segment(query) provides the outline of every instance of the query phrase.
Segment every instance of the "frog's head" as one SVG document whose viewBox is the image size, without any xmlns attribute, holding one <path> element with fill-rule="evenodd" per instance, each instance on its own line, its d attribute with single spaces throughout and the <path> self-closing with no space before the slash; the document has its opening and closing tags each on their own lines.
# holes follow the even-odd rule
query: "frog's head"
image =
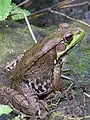
<svg viewBox="0 0 90 120">
<path fill-rule="evenodd" d="M 60 42 L 61 45 L 60 46 L 64 45 L 62 46 L 65 46 L 63 50 L 64 51 L 57 51 L 57 60 L 62 56 L 65 54 L 67 54 L 65 53 L 77 44 L 77 43 L 83 39 L 85 35 L 85 31 L 80 28 L 75 28 L 77 29 L 72 29 L 66 32 L 65 33 L 63 37 L 63 43 L 61 44 Z"/>
</svg>

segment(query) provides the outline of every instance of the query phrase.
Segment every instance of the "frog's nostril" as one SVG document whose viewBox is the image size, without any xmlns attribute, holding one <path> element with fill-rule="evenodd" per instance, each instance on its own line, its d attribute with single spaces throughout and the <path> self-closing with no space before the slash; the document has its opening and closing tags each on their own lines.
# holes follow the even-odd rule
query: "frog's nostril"
<svg viewBox="0 0 90 120">
<path fill-rule="evenodd" d="M 81 30 L 80 30 L 75 34 L 80 34 L 81 32 Z"/>
</svg>

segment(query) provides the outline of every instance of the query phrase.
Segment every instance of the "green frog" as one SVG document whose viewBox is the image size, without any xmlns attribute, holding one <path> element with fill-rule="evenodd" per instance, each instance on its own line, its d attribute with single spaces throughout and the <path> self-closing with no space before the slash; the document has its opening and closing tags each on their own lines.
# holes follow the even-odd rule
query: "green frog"
<svg viewBox="0 0 90 120">
<path fill-rule="evenodd" d="M 29 84 L 30 82 L 32 86 L 38 94 L 43 94 L 43 92 L 47 91 L 48 90 L 44 90 L 44 85 L 45 87 L 46 85 L 47 89 L 49 84 L 49 88 L 52 82 L 52 86 L 50 87 L 54 86 L 53 81 L 55 81 L 52 74 L 54 69 L 55 64 L 55 60 L 58 61 L 61 57 L 62 56 L 71 48 L 76 44 L 82 39 L 84 35 L 84 31 L 78 28 L 70 28 L 68 29 L 58 30 L 58 31 L 45 38 L 45 39 L 41 41 L 36 44 L 30 49 L 25 52 L 23 57 L 21 59 L 11 71 L 12 81 L 13 79 L 13 84 L 16 89 L 19 89 L 20 84 L 19 83 L 23 82 L 22 81 L 27 83 Z M 38 85 L 34 85 L 35 82 Z M 37 90 L 41 90 L 41 92 L 39 91 Z M 39 88 L 36 87 L 38 86 Z M 59 88 L 60 89 L 63 87 Z"/>
<path fill-rule="evenodd" d="M 58 66 L 59 66 L 58 62 L 60 62 L 61 58 L 73 47 L 80 41 L 82 40 L 85 34 L 85 31 L 79 28 L 67 28 L 69 29 L 58 30 L 55 32 L 46 37 L 42 40 L 40 41 L 22 55 L 21 55 L 20 59 L 17 59 L 15 63 L 15 60 L 14 63 L 12 62 L 13 67 L 11 67 L 11 71 L 9 66 L 8 66 L 5 68 L 9 70 L 12 80 L 12 89 L 5 87 L 1 87 L 0 89 L 1 91 L 0 96 L 2 96 L 4 101 L 4 97 L 5 98 L 7 102 L 5 103 L 8 103 L 18 110 L 23 112 L 26 114 L 33 114 L 33 110 L 34 112 L 35 117 L 36 115 L 42 118 L 43 115 L 41 114 L 45 114 L 47 110 L 46 111 L 45 104 L 45 103 L 41 102 L 43 101 L 38 99 L 38 96 L 41 96 L 49 94 L 49 93 L 54 90 L 58 91 L 57 90 L 63 91 L 61 76 L 61 71 Z"/>
</svg>

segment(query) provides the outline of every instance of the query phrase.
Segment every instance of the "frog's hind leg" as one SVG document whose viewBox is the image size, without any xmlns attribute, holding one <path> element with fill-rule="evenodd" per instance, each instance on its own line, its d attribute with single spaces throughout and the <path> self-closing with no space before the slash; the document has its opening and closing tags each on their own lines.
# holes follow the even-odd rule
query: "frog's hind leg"
<svg viewBox="0 0 90 120">
<path fill-rule="evenodd" d="M 14 113 L 22 114 L 22 113 L 27 115 L 28 116 L 37 118 L 41 118 L 41 119 L 46 117 L 47 111 L 45 107 L 45 104 L 42 103 L 45 103 L 39 100 L 38 101 L 38 97 L 32 90 L 28 89 L 29 88 L 25 86 L 27 85 L 22 85 L 21 90 L 21 92 L 19 92 L 6 86 L 0 86 L 0 104 L 6 104 L 7 106 L 7 104 L 16 112 Z"/>
<path fill-rule="evenodd" d="M 2 104 L 9 105 L 15 112 L 19 114 L 22 113 L 29 115 L 30 115 L 28 109 L 28 105 L 29 107 L 28 101 L 26 101 L 25 97 L 20 93 L 17 91 L 6 86 L 0 86 L 0 104 Z"/>
<path fill-rule="evenodd" d="M 40 101 L 37 95 L 32 89 L 31 87 L 26 84 L 22 82 L 21 85 L 21 90 L 23 93 L 23 94 L 27 100 L 29 104 L 29 108 L 31 112 L 32 109 L 34 114 L 35 113 L 34 115 L 40 118 L 45 118 L 45 117 L 47 113 L 47 108 L 44 106 L 47 106 L 45 102 L 41 100 Z"/>
</svg>

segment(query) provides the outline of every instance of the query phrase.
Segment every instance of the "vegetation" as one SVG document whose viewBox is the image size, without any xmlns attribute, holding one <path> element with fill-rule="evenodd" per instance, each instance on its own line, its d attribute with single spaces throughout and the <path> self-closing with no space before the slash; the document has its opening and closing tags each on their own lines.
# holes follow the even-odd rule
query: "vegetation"
<svg viewBox="0 0 90 120">
<path fill-rule="evenodd" d="M 0 21 L 5 20 L 9 14 L 9 13 L 11 10 L 11 0 L 0 0 Z"/>
<path fill-rule="evenodd" d="M 28 17 L 30 14 L 31 13 L 27 10 L 22 9 L 19 7 L 15 5 L 17 4 L 12 3 L 12 0 L 1 0 L 0 3 L 0 21 L 4 20 L 9 16 L 14 20 L 19 20 L 24 18 L 24 16 L 23 11 Z M 4 9 L 3 10 L 3 8 L 4 8 Z M 18 14 L 18 12 L 19 12 L 19 13 Z"/>
<path fill-rule="evenodd" d="M 8 27 L 8 28 L 5 27 L 0 33 L 0 53 L 1 58 L 0 59 L 0 63 L 3 61 L 4 66 L 6 61 L 11 61 L 11 58 L 12 60 L 14 56 L 17 56 L 22 52 L 28 48 L 30 48 L 30 45 L 34 44 L 34 43 L 30 41 L 32 39 L 28 33 L 26 28 L 24 29 L 18 28 L 12 29 Z M 90 73 L 89 75 L 90 71 L 89 65 L 90 63 L 90 44 L 89 39 L 88 41 L 86 37 L 85 40 L 84 40 L 74 48 L 71 51 L 66 61 L 67 61 L 66 66 L 66 67 L 71 69 L 70 70 L 66 75 L 70 75 L 68 76 L 74 80 L 69 81 L 69 86 L 71 81 L 71 83 L 79 83 L 80 85 L 86 81 L 89 83 Z M 1 0 L 0 3 L 0 21 L 7 20 L 5 19 L 19 20 L 23 19 L 25 17 L 23 13 L 25 13 L 28 17 L 31 13 L 27 10 L 17 6 L 16 4 L 12 3 L 12 0 Z M 58 25 L 53 25 L 44 29 L 38 28 L 34 26 L 33 25 L 33 30 L 37 31 L 35 32 L 39 31 L 39 33 L 41 33 L 45 32 L 46 34 L 44 35 L 48 35 L 51 32 L 56 30 Z M 0 105 L 0 115 L 6 114 L 4 115 L 6 115 L 12 112 L 12 110 L 9 106 L 5 105 Z M 51 114 L 50 119 L 52 120 L 58 116 L 60 117 L 61 115 L 61 113 L 56 111 Z M 26 120 L 26 116 L 20 115 L 17 116 L 15 115 L 12 120 Z M 52 22 L 50 21 L 49 21 L 49 17 L 52 17 L 48 15 L 47 20 L 50 24 Z M 45 22 L 42 18 L 42 22 L 44 23 L 43 26 L 45 26 L 46 21 Z M 90 38 L 90 34 L 88 32 L 88 38 Z M 46 20 L 46 18 L 45 14 L 43 14 L 45 19 Z M 58 18 L 56 17 L 54 20 L 55 20 Z M 1 61 L 2 57 L 4 59 Z M 76 13 L 75 10 L 74 13 Z M 37 16 L 39 16 L 38 13 Z M 53 13 L 52 14 L 54 17 Z M 66 117 L 65 120 L 67 119 Z M 73 119 L 75 118 L 70 118 Z M 58 13 L 60 13 L 59 11 Z M 58 14 L 57 16 L 59 16 Z M 75 20 L 74 18 L 73 20 Z M 18 30 L 20 29 L 20 31 Z M 12 31 L 14 30 L 14 32 Z M 41 35 L 42 38 L 42 34 Z M 2 39 L 3 37 L 3 41 Z M 59 10 L 59 7 L 58 8 Z M 82 26 L 81 27 L 82 29 Z M 4 48 L 6 49 L 3 49 Z"/>
<path fill-rule="evenodd" d="M 0 115 L 7 114 L 11 113 L 12 111 L 12 109 L 7 105 L 0 105 Z"/>
</svg>

